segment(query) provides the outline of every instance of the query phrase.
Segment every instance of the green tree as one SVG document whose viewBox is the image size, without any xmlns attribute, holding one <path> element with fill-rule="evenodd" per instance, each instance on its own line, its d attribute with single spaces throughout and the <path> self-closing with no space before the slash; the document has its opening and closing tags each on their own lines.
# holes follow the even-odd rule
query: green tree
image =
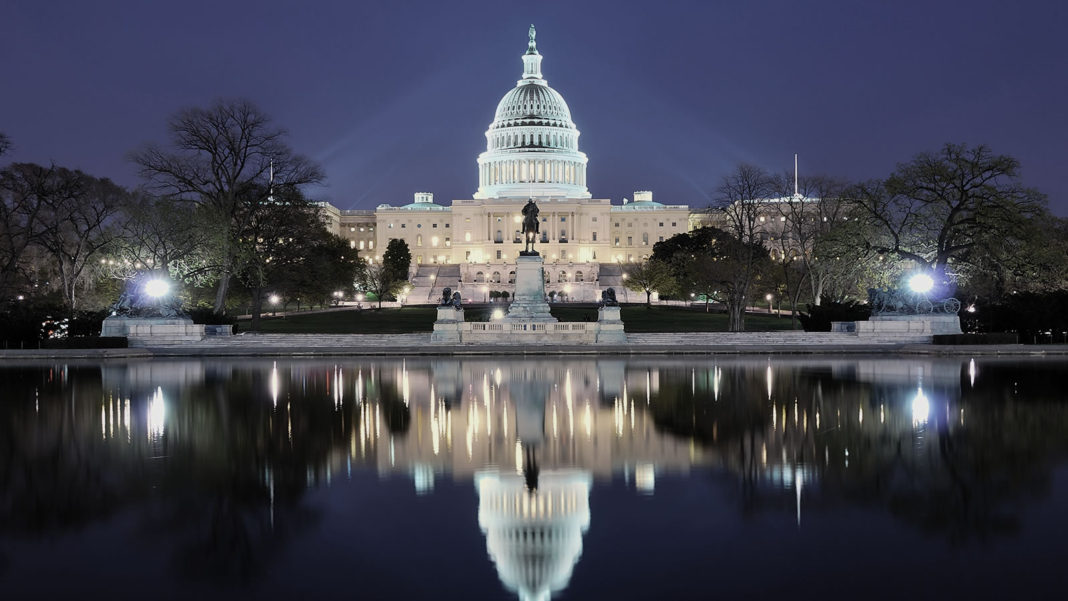
<svg viewBox="0 0 1068 601">
<path fill-rule="evenodd" d="M 392 274 L 383 263 L 369 263 L 362 271 L 362 278 L 360 282 L 360 287 L 365 291 L 375 295 L 378 302 L 378 308 L 381 309 L 381 305 L 384 298 L 388 295 L 395 295 L 404 286 L 404 282 L 399 280 L 394 279 Z"/>
<path fill-rule="evenodd" d="M 226 228 L 220 256 L 214 310 L 218 314 L 224 311 L 240 243 L 256 214 L 256 207 L 269 202 L 271 179 L 279 186 L 298 186 L 321 181 L 323 176 L 318 167 L 292 150 L 284 141 L 285 131 L 273 125 L 269 117 L 247 100 L 218 101 L 208 108 L 191 108 L 180 111 L 170 119 L 171 149 L 149 146 L 131 155 L 152 189 L 167 196 L 195 203 Z"/>
<path fill-rule="evenodd" d="M 864 246 L 881 254 L 912 262 L 919 267 L 936 271 L 951 270 L 967 278 L 969 267 L 974 267 L 1001 247 L 1023 239 L 1027 234 L 1027 219 L 1041 213 L 1045 205 L 1045 198 L 1035 190 L 1022 185 L 1019 176 L 1019 161 L 1007 155 L 995 155 L 988 147 L 947 144 L 939 152 L 918 154 L 912 161 L 900 165 L 886 180 L 866 182 L 853 187 L 846 195 L 868 227 L 862 231 Z"/>
<path fill-rule="evenodd" d="M 624 284 L 629 290 L 646 293 L 646 306 L 651 307 L 651 293 L 656 292 L 663 294 L 668 294 L 675 288 L 675 281 L 667 264 L 655 259 L 647 259 L 626 267 L 625 272 L 626 278 Z"/>
<path fill-rule="evenodd" d="M 396 283 L 404 283 L 408 281 L 410 267 L 411 265 L 411 254 L 407 243 L 401 239 L 389 239 L 385 252 L 383 253 L 382 264 L 385 270 L 384 276 L 388 281 L 391 289 L 396 287 Z M 396 290 L 391 290 L 390 294 L 394 294 Z"/>
</svg>

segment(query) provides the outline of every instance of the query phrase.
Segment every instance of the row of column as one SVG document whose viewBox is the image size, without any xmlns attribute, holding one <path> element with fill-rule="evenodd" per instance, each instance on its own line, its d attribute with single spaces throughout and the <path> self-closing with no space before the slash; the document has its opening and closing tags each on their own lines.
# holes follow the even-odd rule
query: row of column
<svg viewBox="0 0 1068 601">
<path fill-rule="evenodd" d="M 498 161 L 480 165 L 480 186 L 515 183 L 561 183 L 582 186 L 586 186 L 584 165 L 580 162 L 555 160 L 520 160 Z"/>
</svg>

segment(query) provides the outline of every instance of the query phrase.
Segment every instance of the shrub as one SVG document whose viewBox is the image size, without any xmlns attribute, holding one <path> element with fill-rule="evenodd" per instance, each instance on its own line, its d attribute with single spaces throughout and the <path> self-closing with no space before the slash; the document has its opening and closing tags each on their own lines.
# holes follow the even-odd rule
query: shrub
<svg viewBox="0 0 1068 601">
<path fill-rule="evenodd" d="M 870 316 L 870 307 L 854 301 L 837 302 L 825 297 L 821 297 L 821 305 L 808 304 L 807 313 L 801 312 L 798 316 L 802 326 L 806 332 L 829 332 L 831 328 L 831 323 L 837 321 L 860 321 L 867 320 Z"/>
</svg>

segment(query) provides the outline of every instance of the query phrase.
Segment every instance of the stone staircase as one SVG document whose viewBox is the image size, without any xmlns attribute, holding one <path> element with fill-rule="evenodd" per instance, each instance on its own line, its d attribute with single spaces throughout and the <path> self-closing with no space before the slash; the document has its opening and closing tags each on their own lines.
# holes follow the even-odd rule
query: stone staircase
<svg viewBox="0 0 1068 601">
<path fill-rule="evenodd" d="M 428 265 L 424 264 L 418 266 L 415 274 L 412 279 L 412 289 L 407 298 L 407 304 L 436 304 L 440 299 L 442 291 L 446 286 L 456 290 L 460 289 L 460 265 Z"/>
</svg>

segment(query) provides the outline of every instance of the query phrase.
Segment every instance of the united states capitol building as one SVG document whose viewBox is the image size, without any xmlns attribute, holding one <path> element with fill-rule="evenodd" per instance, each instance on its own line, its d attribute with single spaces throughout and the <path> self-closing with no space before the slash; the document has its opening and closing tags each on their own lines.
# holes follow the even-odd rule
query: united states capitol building
<svg viewBox="0 0 1068 601">
<path fill-rule="evenodd" d="M 514 292 L 515 259 L 523 247 L 520 234 L 522 206 L 532 197 L 540 209 L 540 236 L 536 247 L 545 260 L 546 294 L 578 301 L 596 300 L 603 288 L 613 287 L 622 292 L 622 265 L 649 257 L 655 243 L 706 224 L 708 211 L 692 211 L 688 205 L 655 202 L 652 192 L 640 190 L 617 206 L 606 198 L 594 198 L 588 187 L 586 174 L 588 158 L 580 149 L 580 133 L 561 94 L 549 86 L 542 72 L 542 56 L 538 50 L 532 25 L 520 80 L 498 103 L 494 119 L 486 131 L 487 149 L 477 157 L 478 188 L 471 198 L 453 200 L 449 206 L 435 202 L 432 192 L 416 192 L 412 203 L 399 206 L 383 204 L 372 210 L 340 210 L 327 202 L 322 205 L 331 231 L 347 239 L 367 260 L 380 261 L 389 239 L 403 239 L 411 250 L 413 269 L 409 303 L 435 300 L 444 286 L 462 291 L 465 297 L 479 298 L 488 290 Z"/>
</svg>

